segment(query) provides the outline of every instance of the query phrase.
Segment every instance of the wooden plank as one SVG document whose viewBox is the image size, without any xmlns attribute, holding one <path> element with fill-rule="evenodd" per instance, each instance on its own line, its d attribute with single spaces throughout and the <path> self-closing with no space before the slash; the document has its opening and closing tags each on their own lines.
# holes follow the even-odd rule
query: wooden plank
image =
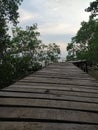
<svg viewBox="0 0 98 130">
<path fill-rule="evenodd" d="M 78 122 L 76 123 L 81 122 L 79 123 L 83 122 L 85 125 L 85 123 L 92 124 L 90 123 L 97 124 L 98 126 L 98 113 L 86 112 L 82 111 L 66 110 L 52 109 L 46 108 L 48 109 L 44 108 L 46 109 L 40 108 L 35 108 L 19 107 L 0 107 L 0 111 L 3 111 L 0 113 L 0 117 L 2 121 L 5 118 L 9 118 L 9 122 L 11 117 L 12 118 L 17 120 L 21 119 L 22 120 L 37 120 L 39 119 L 44 120 L 59 120 L 61 122 Z"/>
<path fill-rule="evenodd" d="M 84 78 L 87 79 L 85 78 L 89 79 L 87 78 L 93 79 L 95 79 L 90 76 L 86 74 L 84 75 L 85 74 L 81 74 L 77 75 L 79 74 L 74 74 L 74 75 L 71 73 L 64 73 L 50 72 L 39 72 L 39 71 L 33 74 L 43 75 L 47 75 L 46 76 L 48 75 L 55 76 L 61 76 L 62 78 L 62 76 L 76 78 L 82 78 L 80 79 Z"/>
<path fill-rule="evenodd" d="M 79 92 L 84 93 L 82 92 L 89 93 L 98 93 L 98 88 L 96 87 L 79 86 L 78 88 L 78 86 L 68 85 L 64 86 L 66 85 L 50 85 L 46 84 L 32 83 L 34 84 L 28 83 L 20 83 L 12 85 L 11 86 L 2 90 L 2 91 L 5 90 L 13 90 L 15 87 L 15 91 L 17 89 L 18 90 L 19 88 L 19 90 L 23 88 L 25 91 L 26 89 L 25 89 L 27 86 L 27 89 L 33 89 L 37 88 L 42 89 L 48 90 L 47 89 L 59 91 L 66 91 Z"/>
<path fill-rule="evenodd" d="M 58 79 L 60 80 L 52 78 L 47 79 L 49 78 L 45 78 L 37 77 L 38 78 L 34 77 L 27 77 L 23 79 L 18 82 L 29 82 L 33 83 L 31 82 L 42 83 L 46 83 L 50 84 L 48 83 L 61 84 L 66 84 L 79 85 L 84 86 L 82 85 L 89 86 L 93 86 L 91 87 L 96 86 L 98 87 L 98 83 L 96 82 L 95 82 L 88 80 L 83 80 L 85 81 L 81 80 L 83 81 L 79 80 L 70 80 L 66 79 L 68 80 L 64 79 Z"/>
<path fill-rule="evenodd" d="M 87 125 L 83 124 L 68 123 L 51 123 L 47 122 L 49 123 L 45 122 L 13 122 L 13 123 L 9 121 L 10 122 L 0 122 L 0 129 L 3 130 L 98 130 L 98 125 L 91 125 L 85 124 Z"/>
<path fill-rule="evenodd" d="M 64 95 L 68 96 L 66 95 L 71 96 L 69 95 L 74 96 L 78 96 L 89 97 L 93 97 L 91 98 L 96 97 L 98 98 L 98 93 L 93 93 L 89 92 L 88 94 L 88 92 L 74 91 L 70 90 L 72 91 L 64 91 L 58 90 L 60 91 L 51 89 L 50 90 L 48 89 L 49 90 L 45 89 L 39 89 L 41 88 L 38 89 L 34 88 L 36 89 L 32 89 L 28 90 L 24 88 L 18 87 L 19 88 L 15 87 L 10 88 L 12 87 L 10 87 L 5 89 L 4 89 L 0 91 L 1 92 L 10 92 L 25 93 L 33 93 L 31 94 L 35 93 L 46 94 L 44 93 L 49 94 L 57 95 L 58 94 Z"/>
<path fill-rule="evenodd" d="M 74 91 L 81 92 L 94 93 L 98 93 L 98 90 L 95 86 L 94 88 L 90 87 L 87 87 L 83 86 L 85 87 L 81 86 L 83 87 L 70 85 L 63 86 L 65 85 L 51 85 L 53 84 L 49 85 L 47 84 L 43 84 L 39 83 L 41 84 L 35 83 L 19 83 L 15 84 L 9 87 L 8 89 L 13 88 L 14 89 L 15 88 L 19 89 L 17 88 L 31 89 L 35 88 L 39 89 L 43 89 L 50 90 L 48 89 L 56 90 L 60 91 L 58 90 L 65 91 Z"/>
<path fill-rule="evenodd" d="M 63 79 L 67 79 L 74 80 L 72 79 L 79 80 L 88 80 L 95 81 L 95 82 L 97 81 L 93 78 L 89 77 L 86 78 L 82 77 L 73 77 L 75 76 L 71 77 L 66 75 L 54 75 L 56 74 L 52 75 L 42 74 L 36 74 L 38 73 L 29 75 L 29 77 L 39 77 L 46 78 L 50 78 Z"/>
<path fill-rule="evenodd" d="M 52 83 L 45 82 L 47 83 L 43 82 L 31 82 L 33 81 L 30 82 L 26 81 L 28 82 L 24 82 L 18 81 L 20 82 L 16 82 L 14 85 L 10 85 L 13 86 L 18 85 L 16 86 L 21 85 L 25 85 L 30 86 L 28 85 L 35 86 L 47 86 L 45 87 L 49 86 L 48 87 L 50 86 L 59 88 L 57 87 L 66 87 L 64 88 L 68 87 L 75 88 L 79 88 L 88 89 L 86 88 L 91 89 L 96 90 L 94 89 L 98 90 L 98 87 L 93 85 L 92 86 L 84 85 L 71 84 L 67 84 L 61 83 L 60 84 L 54 83 L 50 82 Z"/>
<path fill-rule="evenodd" d="M 14 84 L 0 91 L 0 130 L 28 130 L 32 129 L 37 130 L 63 130 L 67 129 L 74 130 L 97 130 L 98 128 L 98 82 L 87 74 L 72 64 L 70 63 L 56 63 L 48 66 L 48 67 L 36 72 Z"/>
<path fill-rule="evenodd" d="M 58 73 L 63 74 L 69 74 L 67 73 L 72 74 L 79 75 L 77 74 L 82 75 L 88 76 L 86 75 L 89 75 L 85 72 L 84 72 L 78 68 L 75 68 L 71 69 L 73 68 L 67 69 L 69 68 L 62 69 L 58 69 L 55 71 L 51 70 L 53 69 L 47 68 L 43 68 L 45 69 L 40 70 L 37 72 L 34 73 L 51 73 L 49 74 L 54 73 L 60 74 Z M 56 71 L 59 70 L 59 73 Z M 56 69 L 56 66 L 55 67 Z"/>
<path fill-rule="evenodd" d="M 21 97 L 19 98 L 23 97 L 28 98 L 39 99 L 37 98 L 42 99 L 46 99 L 55 100 L 53 99 L 57 100 L 70 101 L 84 102 L 93 103 L 94 103 L 98 104 L 98 98 L 83 97 L 79 96 L 68 96 L 59 94 L 55 95 L 57 94 L 53 95 L 54 94 L 39 94 L 35 93 L 37 94 L 33 93 L 34 94 L 30 93 L 23 93 L 9 92 L 0 92 L 0 97 L 18 97 L 16 98 Z"/>
<path fill-rule="evenodd" d="M 67 69 L 69 68 L 59 69 L 61 68 L 48 68 L 50 69 L 46 68 L 39 71 L 42 72 L 46 72 L 50 71 L 51 72 L 61 72 L 62 71 L 66 73 L 67 71 L 67 73 L 71 71 L 69 70 L 71 69 L 72 74 L 73 73 L 77 73 L 75 72 L 82 74 L 87 74 L 81 70 L 74 68 L 72 70 L 72 68 Z"/>
<path fill-rule="evenodd" d="M 41 99 L 34 99 L 18 98 L 3 98 L 1 99 L 0 97 L 0 106 L 6 105 L 4 106 L 13 105 L 19 106 L 32 107 L 38 107 L 36 108 L 40 107 L 38 108 L 43 107 L 45 107 L 50 108 L 48 107 L 52 108 L 57 109 L 55 108 L 60 109 L 73 109 L 79 111 L 77 110 L 85 111 L 89 111 L 97 113 L 96 112 L 98 113 L 98 104 L 90 103 L 79 102 L 71 101 L 72 102 L 66 101 L 59 101 L 55 100 Z"/>
<path fill-rule="evenodd" d="M 87 74 L 83 72 L 80 73 L 79 71 L 72 71 L 68 70 L 70 71 L 66 70 L 62 70 L 62 73 L 61 70 L 57 71 L 49 70 L 41 70 L 38 72 L 45 73 L 49 73 L 49 74 L 53 73 L 58 74 L 59 73 L 66 74 L 70 73 L 69 74 L 79 75 L 83 75 L 87 76 Z"/>
</svg>

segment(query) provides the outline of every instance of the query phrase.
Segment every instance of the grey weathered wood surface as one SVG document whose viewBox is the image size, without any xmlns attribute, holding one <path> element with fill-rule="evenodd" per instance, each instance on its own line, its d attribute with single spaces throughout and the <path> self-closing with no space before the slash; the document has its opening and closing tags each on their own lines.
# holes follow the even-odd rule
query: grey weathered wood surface
<svg viewBox="0 0 98 130">
<path fill-rule="evenodd" d="M 52 64 L 45 68 L 28 76 L 12 85 L 8 87 L 1 90 L 0 91 L 0 130 L 98 130 L 98 82 L 87 74 L 72 64 L 70 63 L 54 63 L 56 64 Z"/>
</svg>

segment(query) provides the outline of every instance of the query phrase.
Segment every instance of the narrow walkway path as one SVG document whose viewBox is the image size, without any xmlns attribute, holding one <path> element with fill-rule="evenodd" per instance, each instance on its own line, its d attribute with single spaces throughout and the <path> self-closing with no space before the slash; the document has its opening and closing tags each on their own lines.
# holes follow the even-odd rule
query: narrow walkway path
<svg viewBox="0 0 98 130">
<path fill-rule="evenodd" d="M 0 91 L 0 130 L 98 130 L 98 82 L 87 74 L 72 64 L 70 63 L 58 63 L 56 64 L 52 64 L 45 68 L 39 71 L 34 73 L 10 86 Z"/>
</svg>

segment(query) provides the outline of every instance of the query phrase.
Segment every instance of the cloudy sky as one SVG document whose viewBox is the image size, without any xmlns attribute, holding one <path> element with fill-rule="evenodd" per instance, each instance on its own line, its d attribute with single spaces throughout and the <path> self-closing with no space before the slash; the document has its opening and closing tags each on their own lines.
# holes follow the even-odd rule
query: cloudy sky
<svg viewBox="0 0 98 130">
<path fill-rule="evenodd" d="M 41 34 L 41 38 L 40 38 L 43 42 L 44 43 L 52 43 L 54 42 L 61 46 L 60 47 L 62 52 L 62 57 L 65 57 L 66 55 L 66 49 L 67 43 L 71 41 L 71 37 L 75 36 L 76 33 L 80 27 L 80 23 L 85 20 L 86 21 L 88 20 L 89 14 L 83 10 L 88 7 L 90 2 L 94 1 L 92 0 L 24 0 L 19 10 L 20 15 L 19 22 L 20 20 L 19 26 L 23 27 L 23 28 L 28 25 L 29 26 L 35 23 L 39 24 L 38 25 L 38 30 Z"/>
</svg>

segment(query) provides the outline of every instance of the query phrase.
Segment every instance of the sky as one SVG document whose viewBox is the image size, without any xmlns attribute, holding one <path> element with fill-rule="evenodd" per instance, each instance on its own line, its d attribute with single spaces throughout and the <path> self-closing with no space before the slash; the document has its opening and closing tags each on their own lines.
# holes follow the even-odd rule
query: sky
<svg viewBox="0 0 98 130">
<path fill-rule="evenodd" d="M 20 26 L 24 28 L 27 26 L 30 26 L 37 22 L 38 26 L 38 30 L 40 33 L 40 39 L 46 44 L 51 43 L 55 43 L 60 46 L 61 51 L 61 55 L 62 59 L 66 57 L 67 52 L 66 51 L 66 47 L 69 42 L 71 42 L 71 38 L 76 35 L 76 34 L 80 27 L 81 22 L 84 21 L 88 21 L 89 16 L 90 14 L 84 11 L 89 5 L 89 3 L 93 1 L 94 0 L 24 0 L 22 3 L 22 4 L 19 9 L 19 15 L 20 13 L 19 22 L 20 22 L 19 25 Z"/>
</svg>

